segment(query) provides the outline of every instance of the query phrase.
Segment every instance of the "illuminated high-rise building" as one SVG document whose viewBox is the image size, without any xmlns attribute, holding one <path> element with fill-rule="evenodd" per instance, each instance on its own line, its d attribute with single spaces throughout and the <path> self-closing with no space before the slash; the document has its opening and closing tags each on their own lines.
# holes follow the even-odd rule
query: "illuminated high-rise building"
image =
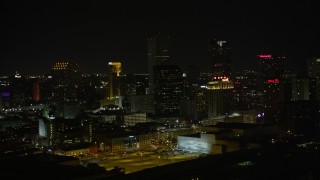
<svg viewBox="0 0 320 180">
<path fill-rule="evenodd" d="M 156 115 L 166 117 L 173 116 L 177 117 L 180 114 L 179 109 L 179 102 L 183 95 L 183 80 L 182 73 L 180 69 L 177 65 L 156 65 L 158 66 L 154 66 L 154 95 L 155 113 Z"/>
<path fill-rule="evenodd" d="M 91 143 L 93 139 L 94 122 L 94 119 L 89 119 L 91 118 L 83 120 L 84 133 L 84 137 L 83 137 L 85 142 L 87 142 Z"/>
<path fill-rule="evenodd" d="M 81 74 L 80 73 L 80 69 L 79 65 L 75 62 L 69 61 L 58 61 L 53 65 L 52 70 L 52 87 L 53 101 L 58 101 L 77 100 L 77 90 L 80 83 Z"/>
<path fill-rule="evenodd" d="M 209 46 L 210 60 L 211 70 L 212 76 L 207 85 L 207 94 L 208 118 L 210 119 L 218 116 L 222 116 L 230 114 L 232 110 L 233 98 L 233 90 L 234 86 L 231 80 L 231 51 L 230 42 L 226 40 L 211 39 L 209 42 Z"/>
<path fill-rule="evenodd" d="M 154 66 L 159 65 L 166 65 L 170 63 L 170 59 L 169 42 L 169 38 L 168 36 L 164 36 L 159 33 L 147 39 L 148 57 L 148 69 L 149 77 L 150 93 L 153 94 L 154 80 Z"/>
<path fill-rule="evenodd" d="M 122 99 L 123 99 L 120 86 L 120 74 L 122 70 L 120 62 L 108 62 L 107 69 L 107 93 L 106 98 L 100 101 L 100 106 L 102 107 L 108 105 L 117 105 L 120 107 L 122 107 Z"/>
<path fill-rule="evenodd" d="M 267 123 L 272 123 L 276 121 L 277 107 L 278 103 L 280 99 L 280 85 L 282 82 L 282 76 L 284 73 L 284 64 L 286 57 L 285 55 L 275 56 L 274 56 L 270 54 L 259 54 L 257 56 L 259 64 L 260 72 L 259 85 L 261 89 L 260 89 L 263 94 L 263 102 L 262 106 L 260 110 L 265 114 L 264 121 Z"/>
<path fill-rule="evenodd" d="M 121 94 L 120 90 L 120 86 L 119 77 L 122 70 L 121 67 L 121 63 L 119 62 L 109 62 L 108 65 L 108 78 L 109 92 L 108 97 L 111 98 L 115 96 L 120 96 Z"/>
<path fill-rule="evenodd" d="M 228 80 L 230 79 L 226 77 L 218 76 L 219 77 L 214 76 L 212 81 L 209 82 L 207 86 L 208 107 L 208 118 L 210 119 L 218 116 L 222 116 L 230 114 L 232 110 L 233 90 L 234 86 L 232 81 Z"/>
<path fill-rule="evenodd" d="M 261 54 L 257 55 L 259 65 L 260 73 L 260 77 L 262 82 L 265 82 L 271 79 L 280 79 L 284 73 L 284 65 L 286 57 L 285 55 L 275 56 L 274 56 L 271 54 Z"/>
<path fill-rule="evenodd" d="M 51 108 L 53 107 L 45 106 L 43 112 L 43 118 L 39 119 L 39 135 L 41 142 L 39 143 L 43 146 L 50 146 L 54 145 L 54 139 L 56 136 L 55 121 L 55 117 L 54 110 Z"/>
<path fill-rule="evenodd" d="M 212 39 L 210 40 L 209 41 L 209 48 L 210 58 L 211 74 L 212 72 L 214 76 L 225 76 L 229 78 L 230 78 L 231 74 L 231 70 L 230 66 L 231 60 L 231 49 L 229 41 L 223 40 Z"/>
<path fill-rule="evenodd" d="M 55 130 L 54 123 L 51 121 L 47 119 L 40 119 L 39 122 L 39 136 L 42 141 L 41 144 L 43 146 L 52 146 L 54 144 Z"/>
<path fill-rule="evenodd" d="M 263 100 L 262 95 L 259 90 L 257 92 L 258 86 L 257 82 L 258 80 L 258 72 L 251 70 L 244 70 L 240 72 L 235 72 L 233 76 L 234 76 L 234 89 L 235 87 L 234 94 L 235 110 L 244 110 L 257 109 L 262 106 L 261 105 Z"/>
</svg>

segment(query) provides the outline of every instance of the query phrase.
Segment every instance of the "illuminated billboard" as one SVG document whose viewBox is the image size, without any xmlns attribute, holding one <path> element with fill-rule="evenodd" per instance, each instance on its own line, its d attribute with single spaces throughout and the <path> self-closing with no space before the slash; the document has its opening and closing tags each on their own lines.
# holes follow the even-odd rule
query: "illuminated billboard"
<svg viewBox="0 0 320 180">
<path fill-rule="evenodd" d="M 178 148 L 184 150 L 194 152 L 210 154 L 212 150 L 212 143 L 204 139 L 193 137 L 182 136 L 178 136 Z"/>
</svg>

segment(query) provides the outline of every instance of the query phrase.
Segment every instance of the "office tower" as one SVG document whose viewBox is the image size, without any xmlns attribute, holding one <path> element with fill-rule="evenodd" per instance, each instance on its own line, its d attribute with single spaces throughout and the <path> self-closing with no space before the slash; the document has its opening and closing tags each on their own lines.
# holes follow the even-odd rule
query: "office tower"
<svg viewBox="0 0 320 180">
<path fill-rule="evenodd" d="M 283 77 L 280 89 L 280 101 L 284 103 L 294 102 L 299 101 L 316 101 L 316 82 L 314 78 L 302 76 L 298 76 L 294 73 L 286 72 L 284 76 Z"/>
<path fill-rule="evenodd" d="M 180 108 L 181 108 L 180 112 L 181 117 L 183 117 L 190 121 L 196 120 L 196 121 L 207 117 L 207 113 L 206 92 L 206 85 L 208 81 L 212 78 L 210 73 L 200 73 L 200 71 L 197 66 L 193 65 L 190 65 L 187 70 L 187 72 L 182 74 L 185 75 L 184 80 L 184 95 L 182 100 L 180 103 Z M 191 110 L 188 109 L 193 109 Z"/>
<path fill-rule="evenodd" d="M 54 141 L 56 137 L 55 120 L 56 116 L 55 115 L 54 108 L 51 106 L 44 106 L 43 113 L 43 118 L 39 119 L 39 129 L 40 145 L 45 146 L 50 146 L 54 145 Z"/>
<path fill-rule="evenodd" d="M 186 72 L 186 77 L 187 81 L 191 87 L 193 84 L 193 86 L 198 85 L 198 86 L 201 85 L 200 78 L 200 70 L 198 66 L 196 65 L 189 65 Z"/>
<path fill-rule="evenodd" d="M 307 60 L 307 75 L 315 80 L 315 89 L 317 93 L 316 94 L 316 100 L 319 101 L 320 101 L 320 58 L 312 58 Z"/>
<path fill-rule="evenodd" d="M 11 105 L 14 107 L 23 106 L 26 104 L 27 99 L 27 95 L 26 90 L 28 89 L 28 85 L 26 80 L 25 77 L 21 76 L 17 71 L 16 73 L 12 79 L 11 91 L 12 93 Z"/>
<path fill-rule="evenodd" d="M 204 118 L 208 117 L 208 108 L 207 104 L 206 93 L 207 89 L 205 87 L 207 86 L 202 86 L 196 91 L 195 95 L 195 99 L 197 115 L 196 120 L 200 120 Z"/>
<path fill-rule="evenodd" d="M 40 82 L 36 81 L 34 83 L 33 81 L 32 90 L 32 101 L 36 103 L 40 101 L 40 90 L 39 83 Z"/>
<path fill-rule="evenodd" d="M 306 101 L 311 100 L 315 100 L 315 84 L 312 78 L 302 77 L 298 77 L 293 79 L 292 80 L 292 101 L 302 101 L 300 100 Z"/>
<path fill-rule="evenodd" d="M 193 100 L 191 100 L 187 98 L 184 98 L 180 100 L 180 116 L 187 121 L 191 122 L 196 120 L 197 118 L 197 111 L 196 102 L 193 98 Z"/>
<path fill-rule="evenodd" d="M 108 70 L 107 75 L 108 73 L 108 78 L 109 92 L 108 97 L 111 98 L 115 96 L 120 96 L 121 94 L 120 90 L 120 86 L 119 77 L 122 70 L 121 67 L 121 63 L 119 62 L 109 62 L 108 65 Z"/>
<path fill-rule="evenodd" d="M 260 54 L 258 55 L 257 55 L 259 66 L 260 75 L 258 85 L 260 87 L 264 97 L 263 104 L 263 109 L 265 110 L 269 110 L 276 107 L 275 106 L 276 104 L 279 99 L 280 91 L 280 84 L 284 82 L 282 77 L 284 73 L 284 63 L 286 59 L 285 55 L 274 56 L 271 54 Z"/>
<path fill-rule="evenodd" d="M 180 100 L 180 114 L 181 118 L 183 118 L 187 121 L 192 122 L 190 123 L 195 122 L 201 120 L 208 117 L 207 114 L 208 110 L 207 112 L 206 99 L 205 93 L 206 89 L 202 88 L 198 88 L 196 92 L 194 97 L 190 99 L 185 97 L 184 98 Z"/>
<path fill-rule="evenodd" d="M 149 75 L 147 74 L 126 74 L 128 75 L 124 76 L 123 83 L 124 97 L 123 107 L 128 111 L 129 111 L 138 112 L 136 111 L 151 113 L 149 114 L 154 114 L 154 99 L 153 94 L 149 94 L 148 92 L 149 88 Z"/>
<path fill-rule="evenodd" d="M 257 79 L 259 74 L 255 71 L 249 70 L 242 70 L 244 71 L 234 73 L 234 92 L 235 106 L 236 110 L 241 110 L 260 109 L 258 108 L 262 106 L 263 99 L 262 95 L 258 89 L 258 79 Z"/>
<path fill-rule="evenodd" d="M 260 74 L 260 78 L 263 83 L 268 81 L 269 80 L 273 80 L 277 79 L 280 80 L 280 79 L 284 73 L 284 64 L 286 59 L 286 55 L 274 56 L 271 54 L 260 54 L 258 55 L 257 55 L 259 66 Z"/>
<path fill-rule="evenodd" d="M 56 135 L 55 130 L 54 122 L 51 121 L 47 119 L 40 119 L 39 122 L 39 134 L 40 140 L 42 140 L 40 144 L 43 146 L 50 146 L 54 145 L 54 139 Z"/>
<path fill-rule="evenodd" d="M 308 59 L 307 62 L 307 73 L 309 77 L 313 77 L 319 79 L 320 79 L 320 58 L 310 58 L 312 59 Z"/>
<path fill-rule="evenodd" d="M 293 101 L 292 100 L 292 94 L 293 96 L 292 89 L 292 81 L 297 78 L 297 74 L 295 72 L 289 71 L 285 71 L 283 75 L 282 76 L 282 82 L 280 88 L 280 99 L 279 97 L 280 102 L 284 102 L 284 103 Z"/>
<path fill-rule="evenodd" d="M 210 63 L 211 69 L 211 74 L 212 72 L 214 76 L 225 76 L 229 78 L 230 80 L 231 74 L 231 70 L 230 66 L 231 60 L 231 49 L 229 41 L 224 40 L 210 39 L 209 42 Z"/>
<path fill-rule="evenodd" d="M 258 74 L 256 71 L 250 70 L 245 70 L 238 72 L 234 73 L 234 90 L 235 106 L 236 110 L 241 110 L 258 109 L 261 105 L 263 100 L 260 91 L 258 91 Z"/>
<path fill-rule="evenodd" d="M 271 54 L 259 54 L 257 56 L 259 64 L 260 76 L 259 81 L 259 85 L 260 89 L 263 94 L 263 104 L 260 110 L 264 112 L 265 115 L 264 120 L 265 123 L 272 123 L 276 121 L 277 107 L 278 104 L 280 100 L 280 86 L 282 82 L 282 76 L 284 73 L 284 63 L 286 59 L 286 55 L 274 56 Z"/>
<path fill-rule="evenodd" d="M 53 97 L 54 99 L 53 92 L 53 78 L 51 74 L 47 74 L 42 77 L 44 78 L 38 79 L 41 92 L 41 102 L 48 103 L 54 102 L 53 101 Z"/>
<path fill-rule="evenodd" d="M 125 74 L 127 75 L 123 78 L 124 82 L 123 81 L 124 89 L 123 87 L 125 96 L 138 95 L 145 95 L 149 86 L 148 84 L 149 82 L 149 75 L 147 74 Z"/>
<path fill-rule="evenodd" d="M 116 105 L 120 107 L 122 107 L 122 99 L 123 99 L 120 87 L 120 74 L 122 70 L 121 67 L 121 63 L 119 62 L 108 62 L 107 69 L 107 91 L 106 98 L 100 101 L 100 107 L 106 106 L 109 105 Z"/>
<path fill-rule="evenodd" d="M 96 120 L 92 118 L 89 118 L 84 120 L 83 121 L 84 134 L 83 136 L 84 142 L 89 142 L 90 144 L 93 140 L 94 126 L 94 124 L 97 124 Z"/>
<path fill-rule="evenodd" d="M 148 57 L 148 67 L 149 79 L 150 93 L 153 94 L 154 80 L 154 66 L 159 65 L 166 65 L 170 63 L 170 58 L 169 41 L 169 37 L 161 35 L 160 33 L 157 34 L 147 39 Z"/>
<path fill-rule="evenodd" d="M 179 102 L 183 95 L 183 82 L 182 73 L 180 69 L 177 65 L 156 65 L 158 66 L 154 66 L 154 92 L 155 114 L 159 116 L 167 117 L 172 116 L 176 116 L 176 118 L 179 114 Z"/>
<path fill-rule="evenodd" d="M 77 100 L 77 90 L 80 83 L 81 74 L 80 73 L 80 69 L 79 65 L 75 62 L 69 61 L 58 61 L 53 65 L 52 70 L 52 88 L 53 100 L 56 101 L 62 101 Z"/>
<path fill-rule="evenodd" d="M 213 81 L 209 82 L 207 86 L 208 107 L 208 118 L 210 119 L 218 116 L 222 116 L 230 114 L 232 109 L 233 90 L 234 86 L 232 81 L 225 77 L 214 77 Z"/>
<path fill-rule="evenodd" d="M 319 135 L 319 104 L 316 100 L 316 93 L 315 89 L 316 83 L 314 78 L 308 77 L 298 76 L 300 77 L 290 77 L 290 79 L 286 80 L 283 86 L 284 102 L 280 104 L 281 106 L 276 108 L 280 110 L 280 119 L 279 123 L 282 128 L 283 132 L 293 135 L 304 136 L 304 137 L 309 136 L 314 137 Z"/>
<path fill-rule="evenodd" d="M 155 114 L 154 99 L 154 95 L 152 94 L 145 94 L 143 95 L 133 95 L 128 97 L 128 101 L 130 108 L 131 111 L 134 112 L 145 112 L 149 114 Z"/>
<path fill-rule="evenodd" d="M 229 41 L 224 40 L 210 39 L 209 42 L 209 47 L 211 70 L 212 76 L 207 85 L 207 90 L 208 112 L 208 118 L 210 119 L 218 116 L 222 116 L 230 114 L 232 110 L 233 98 L 233 90 L 234 86 L 231 80 L 231 71 L 230 67 L 231 59 L 231 49 Z"/>
</svg>

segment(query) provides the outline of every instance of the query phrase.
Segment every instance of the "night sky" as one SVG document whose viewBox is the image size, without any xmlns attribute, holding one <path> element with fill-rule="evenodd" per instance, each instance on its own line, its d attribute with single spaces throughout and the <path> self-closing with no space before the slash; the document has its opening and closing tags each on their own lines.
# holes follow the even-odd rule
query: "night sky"
<svg viewBox="0 0 320 180">
<path fill-rule="evenodd" d="M 108 61 L 121 61 L 124 73 L 142 73 L 147 72 L 147 54 L 146 39 L 151 35 L 158 32 L 169 35 L 171 39 L 171 54 L 173 63 L 186 67 L 190 64 L 196 64 L 205 72 L 209 64 L 208 43 L 208 38 L 229 39 L 232 45 L 232 66 L 235 71 L 247 68 L 256 68 L 256 53 L 275 53 L 286 52 L 288 57 L 287 66 L 291 69 L 298 70 L 305 65 L 305 59 L 320 55 L 320 30 L 319 26 L 320 18 L 318 6 L 314 3 L 307 1 L 284 3 L 280 4 L 276 2 L 264 1 L 195 1 L 189 2 L 160 0 L 162 1 L 86 1 L 87 3 L 80 1 L 64 2 L 66 1 L 47 1 L 31 2 L 5 1 L 0 4 L 1 37 L 0 60 L 1 58 L 0 74 L 13 74 L 16 70 L 23 74 L 43 74 L 49 72 L 54 62 L 65 59 L 77 61 L 83 73 L 104 72 Z"/>
</svg>

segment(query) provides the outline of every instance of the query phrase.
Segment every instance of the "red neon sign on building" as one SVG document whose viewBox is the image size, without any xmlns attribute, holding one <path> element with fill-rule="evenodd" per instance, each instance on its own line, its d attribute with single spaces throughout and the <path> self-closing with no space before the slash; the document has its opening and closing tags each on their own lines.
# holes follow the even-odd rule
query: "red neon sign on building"
<svg viewBox="0 0 320 180">
<path fill-rule="evenodd" d="M 268 79 L 267 82 L 270 83 L 279 83 L 279 79 L 275 78 L 277 79 Z"/>
<path fill-rule="evenodd" d="M 272 58 L 272 55 L 268 55 L 262 54 L 264 55 L 257 55 L 258 58 Z"/>
</svg>

